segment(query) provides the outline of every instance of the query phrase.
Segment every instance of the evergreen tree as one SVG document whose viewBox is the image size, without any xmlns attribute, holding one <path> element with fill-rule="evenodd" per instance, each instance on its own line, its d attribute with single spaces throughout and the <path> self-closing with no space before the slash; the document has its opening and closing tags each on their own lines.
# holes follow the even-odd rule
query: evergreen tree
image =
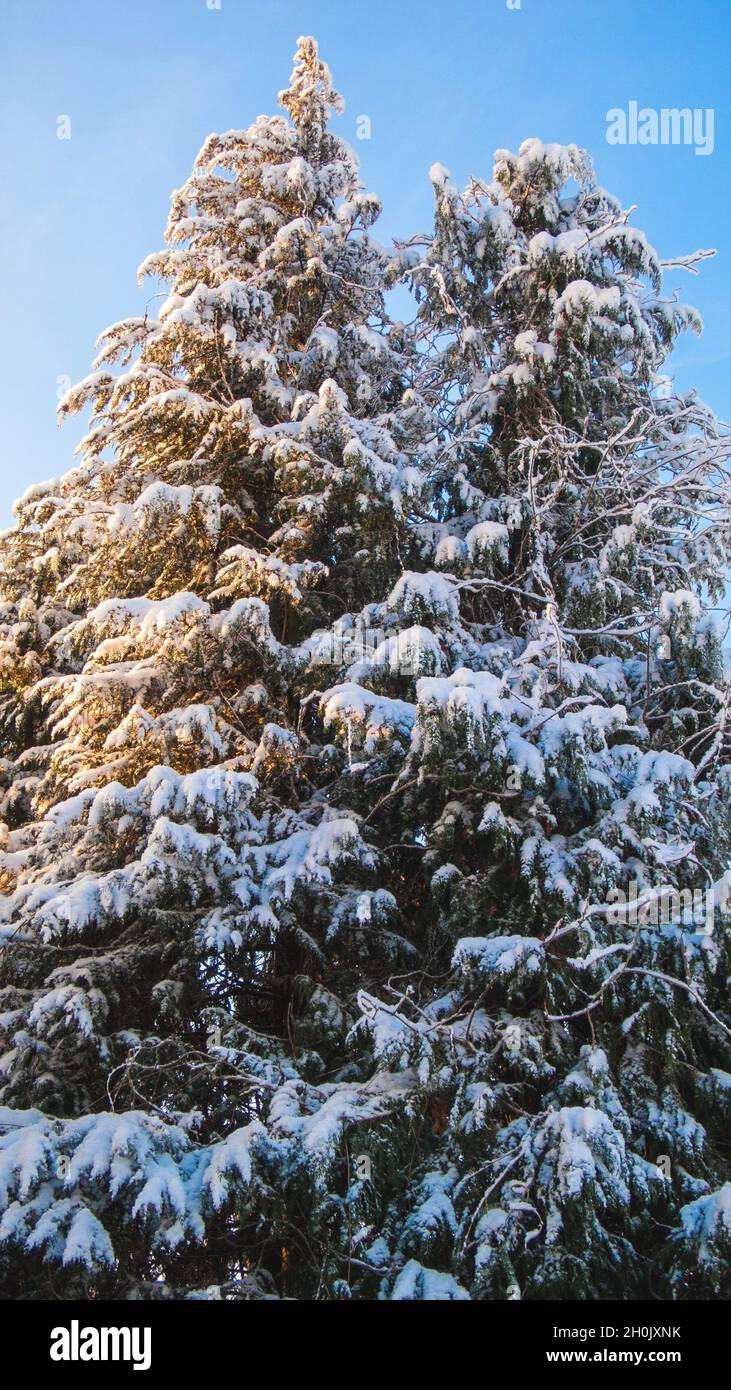
<svg viewBox="0 0 731 1390">
<path fill-rule="evenodd" d="M 230 1282 L 245 1293 L 310 1291 L 310 1270 L 298 1284 L 298 1262 L 325 1218 L 320 1210 L 346 1115 L 378 1115 L 387 1102 L 378 1087 L 365 1091 L 340 1060 L 362 955 L 398 958 L 409 949 L 392 925 L 395 904 L 378 886 L 378 857 L 358 821 L 330 797 L 343 754 L 306 736 L 302 726 L 325 663 L 358 654 L 366 638 L 341 615 L 389 592 L 398 573 L 421 477 L 420 442 L 432 425 L 411 385 L 417 353 L 383 307 L 389 259 L 368 234 L 380 205 L 360 187 L 355 157 L 326 125 L 342 104 L 313 40 L 301 39 L 281 115 L 206 141 L 189 182 L 173 199 L 166 249 L 141 267 L 169 284 L 159 315 L 124 321 L 105 331 L 93 374 L 62 401 L 61 415 L 91 405 L 91 422 L 76 469 L 25 494 L 2 552 L 3 925 L 2 929 L 2 1242 L 18 1249 L 8 1287 L 26 1297 L 58 1290 L 178 1294 Z"/>
<path fill-rule="evenodd" d="M 662 292 L 663 265 L 617 201 L 599 187 L 584 153 L 529 139 L 516 155 L 498 151 L 492 185 L 472 181 L 463 195 L 435 165 L 435 235 L 404 249 L 420 301 L 422 331 L 441 382 L 446 438 L 433 479 L 432 520 L 421 526 L 423 565 L 434 569 L 428 625 L 439 645 L 438 673 L 417 683 L 413 740 L 399 779 L 401 824 L 418 825 L 429 885 L 427 951 L 412 993 L 374 1015 L 374 1034 L 385 1057 L 401 1045 L 438 1099 L 439 1140 L 419 1155 L 410 1184 L 388 1210 L 385 1240 L 398 1269 L 392 1297 L 559 1298 L 716 1296 L 728 1290 L 731 1214 L 727 1134 L 731 1088 L 728 1009 L 729 685 L 722 615 L 729 554 L 729 437 L 694 395 L 676 396 L 660 369 L 679 332 L 699 319 Z M 451 973 L 441 986 L 433 981 L 451 954 Z M 703 253 L 675 264 L 694 271 Z"/>
<path fill-rule="evenodd" d="M 436 230 L 389 260 L 368 235 L 378 204 L 360 190 L 354 158 L 326 125 L 341 104 L 312 39 L 300 40 L 283 116 L 207 141 L 190 181 L 173 202 L 167 250 L 145 264 L 171 287 L 159 314 L 109 329 L 93 375 L 61 407 L 94 406 L 79 468 L 26 494 L 2 546 L 3 917 L 0 956 L 0 1249 L 5 1295 L 448 1299 L 713 1296 L 723 1292 L 731 1238 L 731 1188 L 724 1137 L 731 1095 L 725 908 L 729 836 L 728 679 L 717 618 L 729 553 L 728 441 L 697 398 L 675 396 L 659 370 L 679 331 L 698 320 L 662 294 L 662 264 L 578 151 L 528 141 L 517 156 L 498 152 L 494 182 L 459 192 L 436 166 Z M 383 292 L 397 273 L 410 277 L 420 303 L 413 334 L 388 321 Z"/>
</svg>

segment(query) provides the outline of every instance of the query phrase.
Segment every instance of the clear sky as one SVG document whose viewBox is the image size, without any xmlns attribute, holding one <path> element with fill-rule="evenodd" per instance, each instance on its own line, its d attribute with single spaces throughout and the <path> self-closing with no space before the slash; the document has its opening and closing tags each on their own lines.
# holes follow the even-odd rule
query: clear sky
<svg viewBox="0 0 731 1390">
<path fill-rule="evenodd" d="M 138 311 L 158 284 L 138 291 L 135 270 L 146 254 L 161 247 L 171 190 L 182 183 L 207 132 L 247 125 L 258 113 L 276 111 L 276 94 L 286 83 L 298 34 L 314 33 L 347 105 L 334 125 L 359 152 L 365 184 L 384 200 L 384 215 L 376 231 L 382 241 L 430 226 L 433 201 L 426 171 L 438 159 L 461 183 L 472 173 L 489 177 L 494 148 L 516 148 L 526 136 L 582 144 L 594 158 L 600 180 L 627 204 L 638 204 L 634 218 L 665 257 L 709 246 L 719 251 L 697 278 L 677 274 L 672 283 L 701 310 L 707 327 L 703 339 L 685 337 L 671 365 L 679 387 L 694 385 L 723 418 L 731 419 L 731 91 L 731 0 L 519 0 L 428 0 L 219 0 L 139 0 L 0 0 L 0 119 L 4 133 L 0 209 L 1 314 L 0 353 L 0 525 L 9 524 L 11 503 L 30 483 L 67 470 L 83 428 L 80 421 L 58 430 L 54 415 L 60 379 L 78 380 L 89 371 L 95 338 L 106 325 Z M 612 145 L 606 142 L 608 109 L 641 107 L 713 109 L 715 149 L 704 157 L 685 145 Z M 356 117 L 370 116 L 371 139 L 356 139 Z M 71 139 L 58 139 L 61 117 L 69 118 Z"/>
</svg>

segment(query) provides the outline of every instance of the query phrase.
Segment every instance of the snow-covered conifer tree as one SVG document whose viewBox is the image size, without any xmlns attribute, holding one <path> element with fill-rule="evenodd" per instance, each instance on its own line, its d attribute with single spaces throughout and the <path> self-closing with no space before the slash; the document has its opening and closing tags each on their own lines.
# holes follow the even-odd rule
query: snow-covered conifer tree
<svg viewBox="0 0 731 1390">
<path fill-rule="evenodd" d="M 11 1290 L 175 1294 L 229 1284 L 243 1294 L 312 1292 L 313 1271 L 297 1271 L 334 1219 L 328 1187 L 346 1117 L 378 1116 L 391 1102 L 390 1088 L 343 1067 L 343 1041 L 356 1016 L 351 993 L 363 955 L 399 959 L 409 950 L 392 923 L 396 904 L 379 887 L 379 855 L 357 819 L 329 796 L 342 754 L 302 732 L 324 665 L 357 652 L 362 633 L 346 633 L 341 616 L 387 595 L 399 574 L 421 475 L 414 460 L 431 418 L 410 387 L 414 350 L 383 308 L 389 258 L 368 234 L 380 205 L 360 187 L 354 154 L 327 127 L 342 102 L 312 39 L 300 40 L 282 115 L 206 140 L 189 181 L 173 198 L 166 248 L 140 270 L 168 284 L 159 313 L 117 323 L 103 334 L 93 374 L 62 401 L 61 416 L 91 405 L 91 422 L 76 469 L 27 492 L 2 543 L 2 849 L 0 1249 L 12 1253 Z"/>
<path fill-rule="evenodd" d="M 94 406 L 78 469 L 26 495 L 2 547 L 3 920 L 0 953 L 0 1260 L 11 1297 L 94 1291 L 100 1296 L 445 1299 L 718 1295 L 728 1263 L 731 1202 L 723 1137 L 731 1096 L 724 873 L 728 859 L 728 686 L 717 619 L 729 549 L 727 442 L 697 398 L 675 396 L 659 370 L 679 331 L 696 320 L 662 292 L 662 264 L 576 150 L 527 142 L 518 155 L 498 154 L 493 184 L 458 192 L 436 166 L 436 233 L 405 246 L 392 264 L 367 235 L 378 206 L 360 191 L 353 157 L 326 127 L 338 99 L 312 40 L 301 39 L 283 116 L 208 141 L 172 211 L 167 250 L 145 264 L 170 286 L 159 314 L 110 329 L 94 373 L 62 407 Z M 382 294 L 400 267 L 421 297 L 414 334 L 389 323 Z"/>
<path fill-rule="evenodd" d="M 581 151 L 527 140 L 516 155 L 499 150 L 490 186 L 473 181 L 461 195 L 442 166 L 434 166 L 436 232 L 403 248 L 418 294 L 429 372 L 441 376 L 446 436 L 432 483 L 432 518 L 421 525 L 423 573 L 400 579 L 400 594 L 418 594 L 435 670 L 417 683 L 411 745 L 391 794 L 400 809 L 390 837 L 424 845 L 418 912 L 429 922 L 419 973 L 367 1007 L 376 1051 L 414 1067 L 433 1096 L 436 1138 L 417 1149 L 409 1184 L 388 1209 L 380 1245 L 392 1298 L 559 1298 L 715 1296 L 728 1288 L 731 1212 L 727 1135 L 731 1086 L 731 1016 L 728 1008 L 729 672 L 722 648 L 727 610 L 722 609 L 731 537 L 728 436 L 694 395 L 678 396 L 660 369 L 679 332 L 699 321 L 662 289 L 664 266 L 617 201 L 599 187 Z M 675 264 L 693 272 L 703 253 Z"/>
</svg>

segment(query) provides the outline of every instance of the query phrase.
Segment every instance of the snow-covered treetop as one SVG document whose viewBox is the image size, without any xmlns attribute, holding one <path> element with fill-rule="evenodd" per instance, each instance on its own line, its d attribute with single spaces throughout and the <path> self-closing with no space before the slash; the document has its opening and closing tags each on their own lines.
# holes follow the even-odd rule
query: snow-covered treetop
<svg viewBox="0 0 731 1390">
<path fill-rule="evenodd" d="M 678 622 L 669 623 L 665 594 L 686 591 L 722 596 L 729 539 L 727 446 L 724 430 L 693 392 L 681 397 L 669 390 L 661 369 L 680 331 L 700 328 L 699 317 L 663 287 L 665 265 L 616 198 L 598 185 L 589 158 L 574 146 L 547 145 L 531 138 L 516 153 L 497 151 L 492 183 L 473 180 L 460 193 L 441 164 L 431 169 L 436 205 L 434 236 L 404 244 L 401 261 L 421 301 L 419 314 L 426 357 L 437 360 L 449 386 L 443 418 L 446 436 L 439 469 L 433 471 L 433 523 L 422 526 L 426 561 L 458 577 L 478 597 L 475 616 L 513 633 L 552 613 L 567 641 L 580 632 L 637 633 L 678 631 Z M 697 631 L 697 645 L 708 645 L 709 673 L 720 668 L 708 616 Z M 700 252 L 677 263 L 690 270 L 709 253 Z"/>
<path fill-rule="evenodd" d="M 324 135 L 331 110 L 341 114 L 345 108 L 343 98 L 334 88 L 329 66 L 319 58 L 317 41 L 313 38 L 300 36 L 297 41 L 297 48 L 289 87 L 279 93 L 279 103 L 287 110 L 295 124 L 314 134 Z"/>
</svg>

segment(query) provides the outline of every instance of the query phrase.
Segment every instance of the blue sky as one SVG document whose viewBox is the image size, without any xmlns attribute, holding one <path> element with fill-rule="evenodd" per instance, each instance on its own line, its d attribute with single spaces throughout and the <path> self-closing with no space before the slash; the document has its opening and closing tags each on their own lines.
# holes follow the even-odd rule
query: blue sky
<svg viewBox="0 0 731 1390">
<path fill-rule="evenodd" d="M 136 289 L 136 268 L 145 255 L 161 246 L 171 190 L 183 182 L 207 132 L 246 125 L 260 112 L 276 110 L 276 93 L 287 81 L 297 34 L 314 33 L 347 103 L 335 126 L 358 150 L 365 184 L 383 199 L 380 240 L 430 226 L 432 205 L 427 169 L 437 159 L 462 183 L 471 173 L 489 177 L 493 149 L 517 146 L 527 136 L 581 144 L 592 153 L 600 180 L 636 211 L 633 218 L 665 257 L 712 245 L 718 252 L 697 278 L 678 274 L 671 283 L 701 310 L 707 328 L 702 339 L 685 337 L 671 365 L 679 387 L 694 385 L 723 418 L 731 419 L 731 169 L 729 67 L 731 56 L 731 4 L 726 0 L 520 0 L 519 8 L 494 0 L 219 0 L 129 0 L 112 4 L 93 0 L 2 0 L 0 8 L 0 119 L 5 136 L 0 218 L 3 330 L 0 336 L 0 525 L 9 524 L 11 503 L 30 483 L 67 470 L 82 430 L 81 421 L 58 430 L 54 416 L 60 377 L 76 381 L 88 372 L 96 337 L 106 325 L 135 312 L 159 286 Z M 713 108 L 716 144 L 711 156 L 696 155 L 692 146 L 609 145 L 606 112 L 632 101 L 643 107 Z M 356 116 L 371 118 L 371 140 L 356 139 Z M 58 117 L 70 117 L 71 139 L 57 139 Z"/>
</svg>

